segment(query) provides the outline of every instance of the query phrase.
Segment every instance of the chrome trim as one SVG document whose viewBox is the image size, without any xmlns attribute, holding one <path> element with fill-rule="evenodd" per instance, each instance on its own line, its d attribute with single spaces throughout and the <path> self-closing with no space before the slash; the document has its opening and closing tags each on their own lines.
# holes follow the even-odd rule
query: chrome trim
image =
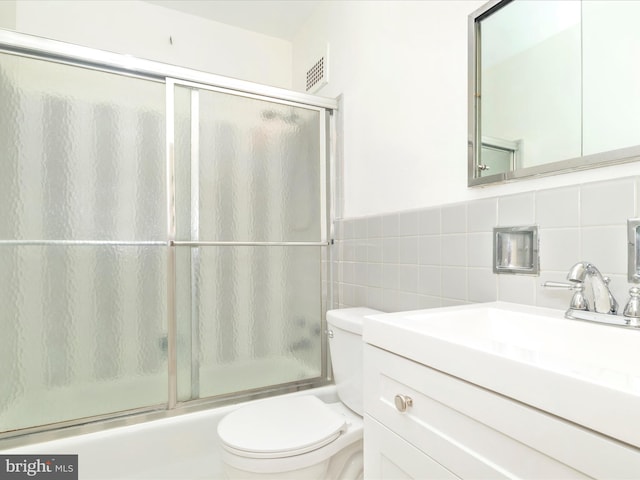
<svg viewBox="0 0 640 480">
<path fill-rule="evenodd" d="M 506 227 L 493 227 L 493 273 L 500 274 L 539 275 L 539 267 L 540 263 L 539 254 L 539 234 L 537 225 L 530 226 Z M 499 263 L 501 258 L 503 258 L 503 252 L 499 249 L 502 248 L 502 243 L 498 241 L 499 236 L 510 236 L 510 234 L 518 234 L 520 233 L 530 233 L 532 243 L 530 253 L 531 266 L 510 264 L 508 265 L 502 265 Z"/>
<path fill-rule="evenodd" d="M 192 401 L 178 403 L 174 409 L 166 409 L 166 405 L 161 404 L 150 407 L 119 412 L 116 417 L 113 413 L 71 421 L 52 424 L 15 431 L 7 432 L 0 434 L 0 451 L 44 442 L 51 441 L 118 428 L 130 426 L 151 421 L 160 420 L 249 401 L 328 386 L 329 382 L 325 378 L 317 377 L 296 383 L 292 382 L 278 385 L 263 389 L 257 389 L 216 397 L 210 397 Z"/>
<path fill-rule="evenodd" d="M 583 170 L 632 162 L 640 160 L 640 145 L 602 152 L 531 167 L 523 168 L 493 175 L 478 177 L 478 171 L 479 145 L 481 145 L 481 129 L 477 122 L 481 112 L 481 105 L 479 101 L 481 89 L 481 79 L 478 70 L 479 63 L 481 34 L 479 20 L 514 0 L 491 0 L 468 16 L 468 155 L 468 187 L 510 182 L 522 179 L 568 173 Z"/>
<path fill-rule="evenodd" d="M 174 409 L 177 403 L 177 328 L 176 295 L 176 253 L 174 248 L 170 248 L 167 257 L 167 345 L 168 361 L 168 410 Z M 167 235 L 169 247 L 176 236 L 176 212 L 175 197 L 176 193 L 175 176 L 175 82 L 167 78 L 166 89 L 166 169 Z"/>
<path fill-rule="evenodd" d="M 315 106 L 333 109 L 337 108 L 336 100 L 288 90 L 223 76 L 138 58 L 129 55 L 110 52 L 0 29 L 0 51 L 25 55 L 31 55 L 61 62 L 65 62 L 87 67 L 102 69 L 106 67 L 120 73 L 139 75 L 160 80 L 167 78 L 171 78 L 182 81 L 189 81 L 213 85 L 236 91 L 257 94 L 279 99 Z"/>
<path fill-rule="evenodd" d="M 200 100 L 199 89 L 193 88 L 191 92 L 191 171 L 190 184 L 191 196 L 190 200 L 191 204 L 191 239 L 199 242 L 200 222 L 200 192 L 199 188 L 200 170 L 200 151 L 199 147 L 200 137 Z M 197 303 L 200 294 L 198 279 L 200 275 L 200 252 L 197 247 L 190 250 L 191 270 L 191 317 L 190 321 L 191 333 L 191 399 L 200 398 L 200 364 L 199 351 L 200 347 L 199 334 L 199 309 Z"/>
<path fill-rule="evenodd" d="M 565 318 L 572 320 L 576 320 L 602 324 L 604 325 L 628 328 L 633 329 L 640 330 L 640 324 L 637 318 L 630 318 L 619 315 L 580 310 L 570 308 L 565 313 Z"/>
<path fill-rule="evenodd" d="M 521 179 L 554 175 L 590 169 L 602 166 L 608 166 L 632 162 L 640 160 L 640 145 L 624 148 L 551 163 L 532 167 L 518 169 L 518 170 L 469 180 L 468 186 L 479 186 L 493 183 L 508 182 Z"/>
<path fill-rule="evenodd" d="M 0 451 L 9 448 L 63 438 L 79 434 L 104 430 L 111 428 L 130 425 L 137 422 L 130 422 L 131 416 L 141 416 L 148 417 L 167 410 L 165 404 L 157 404 L 157 405 L 99 415 L 77 419 L 4 432 L 0 432 Z"/>
<path fill-rule="evenodd" d="M 170 241 L 170 246 L 186 246 L 190 247 L 211 246 L 310 246 L 325 246 L 329 245 L 329 241 L 317 242 L 254 242 L 250 241 L 246 242 L 238 241 Z"/>
<path fill-rule="evenodd" d="M 329 162 L 329 145 L 327 144 L 329 127 L 329 111 L 325 110 L 319 112 L 319 136 L 320 142 L 319 146 L 320 176 L 320 200 L 320 237 L 322 241 L 327 241 L 328 229 L 328 186 L 329 174 L 328 170 Z"/>
<path fill-rule="evenodd" d="M 240 91 L 227 87 L 201 83 L 190 81 L 184 81 L 175 79 L 176 84 L 188 88 L 232 95 L 262 101 L 301 108 L 321 112 L 327 109 L 331 110 L 332 109 L 321 105 L 312 105 L 307 103 L 294 101 L 296 100 L 283 99 L 271 96 L 252 92 Z"/>
<path fill-rule="evenodd" d="M 640 218 L 627 219 L 628 254 L 628 282 L 633 283 L 640 283 L 640 260 L 638 257 L 638 238 L 640 226 Z"/>
<path fill-rule="evenodd" d="M 0 246 L 164 246 L 168 246 L 168 241 L 113 241 L 91 240 L 0 240 Z"/>
</svg>

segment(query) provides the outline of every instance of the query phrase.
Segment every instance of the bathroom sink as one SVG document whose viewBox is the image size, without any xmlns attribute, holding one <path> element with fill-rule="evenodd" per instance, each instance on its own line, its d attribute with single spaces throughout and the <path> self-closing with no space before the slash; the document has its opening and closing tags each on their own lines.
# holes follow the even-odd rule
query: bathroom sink
<svg viewBox="0 0 640 480">
<path fill-rule="evenodd" d="M 362 333 L 366 342 L 540 409 L 640 448 L 640 353 L 640 331 L 636 330 L 565 319 L 564 311 L 500 302 L 368 316 Z"/>
</svg>

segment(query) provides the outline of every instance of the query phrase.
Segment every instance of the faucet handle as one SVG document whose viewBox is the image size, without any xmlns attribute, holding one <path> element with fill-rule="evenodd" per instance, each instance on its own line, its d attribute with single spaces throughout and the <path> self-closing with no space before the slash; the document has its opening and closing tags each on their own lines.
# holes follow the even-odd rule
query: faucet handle
<svg viewBox="0 0 640 480">
<path fill-rule="evenodd" d="M 640 319 L 640 288 L 636 287 L 631 287 L 629 291 L 630 296 L 629 300 L 626 305 L 623 312 L 624 317 L 635 319 Z"/>
<path fill-rule="evenodd" d="M 575 284 L 573 283 L 560 282 L 550 281 L 545 281 L 542 285 L 543 287 L 548 288 L 559 288 L 570 289 L 574 288 Z"/>
<path fill-rule="evenodd" d="M 546 288 L 559 288 L 572 290 L 574 293 L 570 303 L 569 309 L 589 311 L 588 303 L 584 295 L 584 286 L 582 282 L 572 281 L 570 283 L 550 281 L 546 281 L 542 286 Z"/>
<path fill-rule="evenodd" d="M 584 286 L 582 282 L 576 282 L 572 289 L 574 293 L 570 303 L 570 309 L 579 310 L 589 311 L 589 306 L 587 301 L 584 295 Z"/>
</svg>

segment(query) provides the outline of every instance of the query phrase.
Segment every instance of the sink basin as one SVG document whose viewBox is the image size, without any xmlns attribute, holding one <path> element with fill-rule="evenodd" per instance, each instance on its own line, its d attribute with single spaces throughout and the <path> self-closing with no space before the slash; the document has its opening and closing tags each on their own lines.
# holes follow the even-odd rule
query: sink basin
<svg viewBox="0 0 640 480">
<path fill-rule="evenodd" d="M 366 342 L 589 428 L 640 448 L 640 331 L 636 330 L 565 319 L 564 311 L 499 302 L 369 316 L 362 331 Z"/>
</svg>

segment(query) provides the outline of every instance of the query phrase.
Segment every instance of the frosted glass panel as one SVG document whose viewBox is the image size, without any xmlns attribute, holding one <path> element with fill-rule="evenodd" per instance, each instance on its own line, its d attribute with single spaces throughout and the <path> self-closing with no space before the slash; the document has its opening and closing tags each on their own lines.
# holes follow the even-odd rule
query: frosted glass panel
<svg viewBox="0 0 640 480">
<path fill-rule="evenodd" d="M 0 431 L 22 428 L 167 402 L 166 311 L 166 249 L 162 247 L 126 247 L 2 246 L 0 250 L 0 305 L 0 362 L 3 380 L 0 384 Z"/>
<path fill-rule="evenodd" d="M 214 92 L 200 90 L 199 164 L 199 217 L 200 239 L 223 241 L 320 241 L 321 207 L 320 116 L 318 111 Z M 181 162 L 177 168 L 187 168 Z M 178 201 L 189 201 L 180 197 Z"/>
<path fill-rule="evenodd" d="M 206 247 L 198 249 L 197 261 L 192 265 L 194 282 L 192 298 L 186 297 L 178 298 L 178 321 L 192 324 L 196 331 L 197 345 L 192 345 L 199 370 L 193 374 L 194 390 L 200 397 L 219 395 L 321 376 L 321 247 L 244 247 Z M 188 248 L 183 248 L 177 259 L 182 262 L 189 262 Z M 183 264 L 177 268 L 181 271 L 190 267 Z M 193 302 L 192 319 L 188 314 Z"/>
<path fill-rule="evenodd" d="M 2 155 L 2 174 L 0 180 L 0 239 L 131 240 L 162 240 L 166 238 L 165 186 L 165 112 L 165 84 L 37 60 L 0 54 L 0 102 L 3 111 L 0 117 L 0 151 Z"/>
</svg>

